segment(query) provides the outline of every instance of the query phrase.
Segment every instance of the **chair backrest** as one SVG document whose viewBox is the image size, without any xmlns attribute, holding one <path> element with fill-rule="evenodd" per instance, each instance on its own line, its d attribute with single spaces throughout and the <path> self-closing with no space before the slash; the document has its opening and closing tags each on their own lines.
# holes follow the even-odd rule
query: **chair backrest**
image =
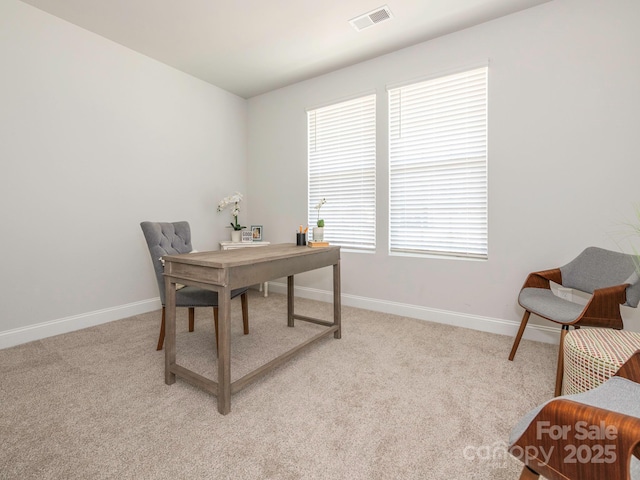
<svg viewBox="0 0 640 480">
<path fill-rule="evenodd" d="M 626 296 L 627 300 L 625 306 L 637 307 L 640 300 L 640 281 L 633 255 L 608 250 L 596 247 L 588 247 L 577 257 L 566 265 L 560 268 L 562 275 L 562 282 L 563 286 L 576 289 L 591 294 L 597 289 L 624 284 L 631 284 L 627 287 Z"/>
<path fill-rule="evenodd" d="M 187 221 L 171 222 L 153 222 L 145 221 L 140 224 L 146 240 L 155 272 L 162 304 L 165 305 L 165 292 L 163 272 L 164 268 L 161 258 L 165 255 L 180 254 L 192 252 L 190 225 Z"/>
</svg>

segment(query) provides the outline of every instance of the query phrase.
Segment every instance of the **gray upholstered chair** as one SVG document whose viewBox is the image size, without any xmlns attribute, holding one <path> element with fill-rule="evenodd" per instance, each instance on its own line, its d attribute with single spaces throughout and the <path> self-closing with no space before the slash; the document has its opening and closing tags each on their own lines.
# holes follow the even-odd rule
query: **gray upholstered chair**
<svg viewBox="0 0 640 480">
<path fill-rule="evenodd" d="M 163 274 L 164 268 L 161 258 L 166 255 L 190 253 L 192 249 L 190 227 L 187 221 L 169 223 L 165 222 L 153 222 L 145 221 L 140 224 L 146 240 L 154 269 L 159 290 L 160 297 L 162 304 L 162 314 L 161 327 L 157 350 L 161 350 L 163 346 L 165 333 L 165 287 Z M 191 286 L 185 286 L 176 291 L 176 307 L 189 307 L 189 332 L 194 331 L 194 319 L 195 307 L 213 307 L 215 329 L 216 335 L 216 345 L 218 337 L 218 298 L 215 292 Z M 241 299 L 244 335 L 249 333 L 247 288 L 232 289 L 231 298 L 241 295 Z"/>
<path fill-rule="evenodd" d="M 555 398 L 527 413 L 512 430 L 508 444 L 508 451 L 525 464 L 519 480 L 536 480 L 541 475 L 550 480 L 590 480 L 601 479 L 640 480 L 640 349 L 619 369 L 616 375 L 594 389 L 578 394 Z"/>
<path fill-rule="evenodd" d="M 563 346 L 566 333 L 572 324 L 575 328 L 586 326 L 622 329 L 623 325 L 620 309 L 620 304 L 636 308 L 640 300 L 640 283 L 636 267 L 635 256 L 594 247 L 588 247 L 579 256 L 563 267 L 529 274 L 519 294 L 518 302 L 525 310 L 519 330 L 514 341 L 509 360 L 513 360 L 531 313 L 562 325 L 561 333 L 555 392 L 556 396 L 561 393 L 563 372 Z M 555 295 L 551 289 L 550 282 L 591 295 L 590 299 L 586 305 L 569 301 Z"/>
</svg>

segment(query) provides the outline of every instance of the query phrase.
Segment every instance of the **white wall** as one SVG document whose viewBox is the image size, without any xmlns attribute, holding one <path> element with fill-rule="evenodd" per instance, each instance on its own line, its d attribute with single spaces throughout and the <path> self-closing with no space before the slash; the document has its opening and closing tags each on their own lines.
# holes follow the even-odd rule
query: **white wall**
<svg viewBox="0 0 640 480">
<path fill-rule="evenodd" d="M 158 308 L 158 291 L 139 222 L 190 220 L 196 249 L 217 248 L 217 241 L 228 239 L 229 216 L 216 213 L 217 201 L 236 190 L 246 192 L 247 101 L 15 0 L 1 0 L 0 5 L 0 195 L 2 262 L 0 281 L 0 347 Z"/>
<path fill-rule="evenodd" d="M 246 224 L 263 224 L 266 241 L 291 243 L 296 226 L 306 221 L 306 108 L 374 89 L 378 91 L 378 251 L 374 254 L 342 253 L 344 303 L 511 334 L 522 313 L 515 300 L 527 271 L 564 264 L 588 244 L 618 250 L 620 224 L 631 218 L 638 199 L 640 82 L 640 5 L 636 0 L 560 0 L 251 99 L 246 101 L 15 0 L 0 1 L 0 204 L 3 257 L 0 285 L 0 347 L 157 308 L 157 290 L 139 224 L 142 220 L 190 220 L 196 249 L 217 248 L 217 242 L 226 239 L 228 216 L 214 212 L 220 197 L 238 190 L 248 194 L 241 220 Z M 386 85 L 432 74 L 488 58 L 490 62 L 489 182 L 490 194 L 489 260 L 484 263 L 387 255 Z M 327 298 L 330 274 L 327 270 L 295 278 L 303 295 Z M 624 309 L 628 329 L 640 331 L 640 312 Z"/>
<path fill-rule="evenodd" d="M 305 109 L 374 89 L 377 93 L 378 151 L 377 252 L 373 254 L 342 252 L 342 287 L 346 303 L 513 335 L 523 312 L 515 300 L 527 272 L 563 265 L 590 244 L 617 250 L 622 222 L 633 218 L 633 206 L 640 201 L 638 182 L 640 175 L 640 28 L 640 3 L 636 0 L 555 0 L 550 3 L 250 99 L 249 106 L 249 192 L 262 201 L 252 209 L 253 222 L 263 223 L 267 241 L 293 241 L 294 227 L 306 222 L 307 160 Z M 386 85 L 430 75 L 488 58 L 490 62 L 489 85 L 489 256 L 488 262 L 393 256 L 388 255 L 387 118 Z M 301 294 L 323 298 L 330 289 L 330 275 L 327 271 L 296 278 Z M 640 312 L 624 308 L 627 328 L 640 331 Z M 556 340 L 554 331 L 529 329 L 531 338 Z M 361 34 L 375 36 L 375 28 Z"/>
</svg>

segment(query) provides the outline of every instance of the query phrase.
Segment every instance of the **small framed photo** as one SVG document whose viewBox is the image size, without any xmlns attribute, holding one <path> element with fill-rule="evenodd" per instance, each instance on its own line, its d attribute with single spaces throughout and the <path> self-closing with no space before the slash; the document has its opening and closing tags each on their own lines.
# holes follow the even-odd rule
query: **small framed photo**
<svg viewBox="0 0 640 480">
<path fill-rule="evenodd" d="M 243 230 L 242 233 L 242 237 L 241 241 L 244 243 L 249 243 L 253 241 L 253 235 L 251 230 Z"/>
<path fill-rule="evenodd" d="M 252 225 L 251 228 L 252 240 L 255 241 L 262 241 L 263 237 L 263 226 L 261 225 Z"/>
</svg>

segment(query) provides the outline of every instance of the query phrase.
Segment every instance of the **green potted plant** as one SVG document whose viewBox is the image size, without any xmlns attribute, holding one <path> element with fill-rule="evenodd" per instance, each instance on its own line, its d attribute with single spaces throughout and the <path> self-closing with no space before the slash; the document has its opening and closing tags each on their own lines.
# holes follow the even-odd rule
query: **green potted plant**
<svg viewBox="0 0 640 480">
<path fill-rule="evenodd" d="M 318 210 L 316 226 L 313 230 L 313 241 L 319 242 L 324 240 L 324 223 L 325 225 L 324 219 L 320 219 L 320 210 L 322 206 L 326 203 L 326 199 L 322 198 L 319 202 L 314 208 Z"/>
<path fill-rule="evenodd" d="M 629 236 L 633 238 L 637 242 L 638 238 L 640 238 L 640 205 L 635 205 L 635 217 L 634 221 L 628 223 L 630 230 Z M 638 275 L 640 275 L 640 253 L 635 244 L 632 242 L 631 247 L 634 257 L 634 261 Z"/>
</svg>

